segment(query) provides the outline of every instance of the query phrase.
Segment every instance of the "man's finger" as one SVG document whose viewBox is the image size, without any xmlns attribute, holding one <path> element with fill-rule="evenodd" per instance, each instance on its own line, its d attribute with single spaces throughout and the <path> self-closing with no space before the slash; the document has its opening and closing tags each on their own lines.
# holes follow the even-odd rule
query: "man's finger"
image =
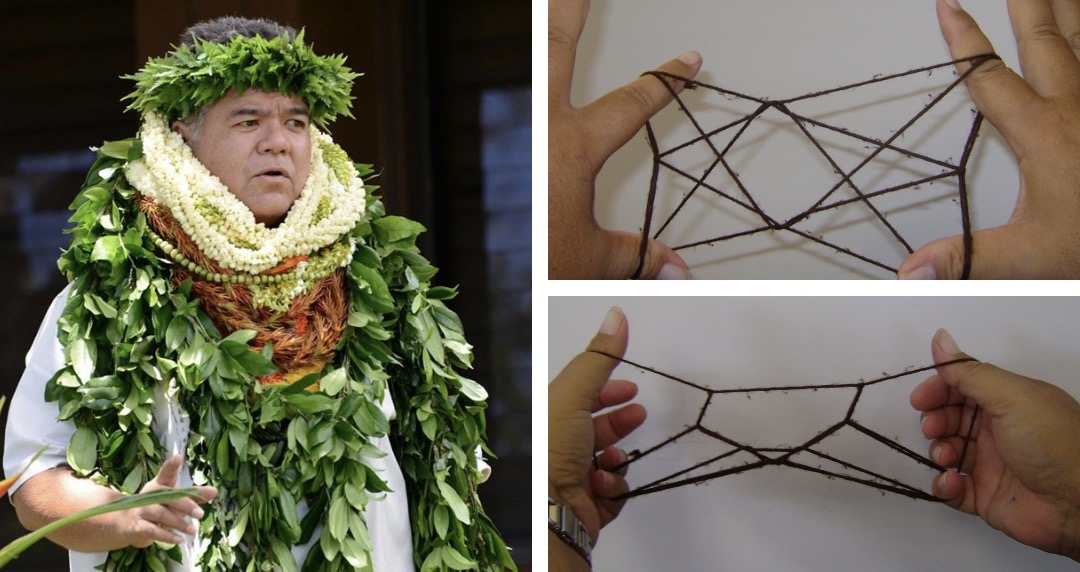
<svg viewBox="0 0 1080 572">
<path fill-rule="evenodd" d="M 954 471 L 948 471 L 935 478 L 932 486 L 933 494 L 944 501 L 946 505 L 969 514 L 976 514 L 974 482 L 972 476 L 964 476 Z"/>
<path fill-rule="evenodd" d="M 639 404 L 632 404 L 622 408 L 593 418 L 594 436 L 594 447 L 595 451 L 601 451 L 616 444 L 624 437 L 628 435 L 641 425 L 646 417 L 646 409 Z"/>
<path fill-rule="evenodd" d="M 610 278 L 620 278 L 633 277 L 636 270 L 638 279 L 684 280 L 691 277 L 688 265 L 674 250 L 657 240 L 651 239 L 647 240 L 644 260 L 641 259 L 641 242 L 642 238 L 640 234 L 618 231 L 605 231 L 604 236 L 607 243 L 606 248 L 608 269 L 605 274 Z"/>
<path fill-rule="evenodd" d="M 173 529 L 181 531 L 188 534 L 195 534 L 196 528 L 192 523 L 185 519 L 183 515 L 174 511 L 163 505 L 151 505 L 144 510 L 141 514 L 144 519 L 166 529 Z"/>
<path fill-rule="evenodd" d="M 1076 58 L 1080 58 L 1080 4 L 1074 0 L 1053 0 L 1052 5 L 1055 19 L 1062 35 L 1069 45 L 1071 50 Z"/>
<path fill-rule="evenodd" d="M 983 63 L 967 77 L 966 84 L 971 97 L 980 111 L 996 126 L 1017 153 L 1029 145 L 1030 111 L 1039 107 L 1032 104 L 1041 98 L 1021 77 L 1011 70 L 1000 60 L 992 60 Z M 952 57 L 957 60 L 982 54 L 993 52 L 992 44 L 967 12 L 950 7 L 945 0 L 938 0 L 937 9 L 942 33 L 949 47 Z M 962 76 L 971 68 L 972 63 L 959 63 L 956 68 Z M 1035 133 L 1035 137 L 1042 137 L 1041 133 Z"/>
<path fill-rule="evenodd" d="M 596 156 L 608 157 L 628 142 L 646 123 L 650 118 L 670 103 L 676 94 L 684 90 L 685 82 L 669 78 L 661 79 L 651 75 L 643 75 L 632 82 L 607 94 L 583 109 L 582 117 L 590 133 L 595 133 Z M 662 65 L 657 71 L 683 78 L 694 78 L 702 66 L 701 56 L 696 52 L 689 52 Z"/>
<path fill-rule="evenodd" d="M 577 44 L 583 29 L 589 9 L 589 0 L 552 0 L 549 4 L 549 107 L 559 105 L 569 105 L 570 88 L 573 75 Z"/>
<path fill-rule="evenodd" d="M 1038 242 L 1038 234 L 1029 231 L 1029 227 L 1019 223 L 1011 223 L 1004 226 L 973 232 L 972 257 L 969 279 L 1011 279 L 1032 278 L 1053 271 L 1048 265 L 1056 262 L 1051 259 L 1052 251 L 1044 247 L 1030 248 Z M 965 258 L 963 236 L 958 235 L 929 242 L 907 257 L 897 271 L 898 279 L 959 279 L 963 277 Z"/>
<path fill-rule="evenodd" d="M 154 480 L 160 487 L 171 488 L 177 485 L 179 473 L 181 465 L 181 459 L 179 455 L 174 455 L 163 463 Z"/>
<path fill-rule="evenodd" d="M 1033 380 L 1005 370 L 991 364 L 977 361 L 966 361 L 938 367 L 938 373 L 947 384 L 958 388 L 960 392 L 981 408 L 980 415 L 996 415 L 1007 412 L 1015 407 L 1015 400 L 1033 391 Z M 951 334 L 943 329 L 937 332 L 932 340 L 931 347 L 934 363 L 938 364 L 963 358 L 970 357 L 959 349 Z"/>
<path fill-rule="evenodd" d="M 633 399 L 637 394 L 638 388 L 635 383 L 625 380 L 609 380 L 593 403 L 592 412 L 595 413 L 602 409 L 621 405 Z"/>
<path fill-rule="evenodd" d="M 1050 0 L 1009 0 L 1008 6 L 1024 77 L 1037 93 L 1048 98 L 1075 94 L 1080 86 L 1080 64 L 1058 26 Z"/>
<path fill-rule="evenodd" d="M 593 404 L 610 377 L 612 371 L 620 362 L 607 355 L 613 355 L 621 358 L 625 351 L 628 339 L 628 327 L 626 319 L 621 309 L 613 307 L 608 312 L 599 330 L 590 343 L 588 350 L 578 355 L 566 365 L 549 386 L 549 396 L 556 395 L 560 399 L 570 400 L 569 407 L 560 409 L 566 411 L 591 410 Z"/>
</svg>

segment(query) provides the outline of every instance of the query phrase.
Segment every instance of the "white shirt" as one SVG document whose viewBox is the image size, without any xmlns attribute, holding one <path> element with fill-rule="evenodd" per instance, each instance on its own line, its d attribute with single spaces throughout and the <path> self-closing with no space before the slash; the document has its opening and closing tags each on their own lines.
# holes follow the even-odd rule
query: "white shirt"
<svg viewBox="0 0 1080 572">
<path fill-rule="evenodd" d="M 57 323 L 67 299 L 66 289 L 54 299 L 41 325 L 26 359 L 26 368 L 11 402 L 4 449 L 4 471 L 8 476 L 17 473 L 44 444 L 49 448 L 27 469 L 10 490 L 11 495 L 27 481 L 43 471 L 66 464 L 66 449 L 75 430 L 74 423 L 55 421 L 59 412 L 58 404 L 44 401 L 45 384 L 66 362 L 57 336 Z M 379 459 L 365 460 L 387 482 L 392 492 L 372 496 L 364 512 L 372 544 L 371 558 L 375 572 L 414 572 L 410 527 L 404 479 L 386 436 L 374 440 L 374 444 L 387 454 Z M 154 409 L 153 429 L 168 454 L 185 452 L 189 426 L 187 417 L 162 387 Z M 106 553 L 83 553 L 71 551 L 69 555 L 71 572 L 91 572 L 106 559 Z M 171 572 L 197 572 L 199 567 L 191 563 L 196 538 L 180 535 L 186 539 L 182 547 L 185 565 L 170 564 Z M 387 391 L 380 408 L 388 419 L 394 419 L 397 413 Z M 303 562 L 309 548 L 319 537 L 315 534 L 312 543 L 292 549 L 298 564 Z M 186 462 L 181 470 L 178 486 L 184 487 L 192 485 Z M 306 507 L 300 506 L 301 517 Z"/>
</svg>

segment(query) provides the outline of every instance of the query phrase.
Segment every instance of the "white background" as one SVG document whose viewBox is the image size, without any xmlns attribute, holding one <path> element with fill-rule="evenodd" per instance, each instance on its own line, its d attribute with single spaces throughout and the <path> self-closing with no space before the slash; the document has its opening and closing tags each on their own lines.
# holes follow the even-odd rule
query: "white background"
<svg viewBox="0 0 1080 572">
<path fill-rule="evenodd" d="M 573 355 L 585 348 L 611 305 L 621 305 L 630 320 L 630 342 L 627 358 L 714 388 L 849 382 L 930 364 L 929 342 L 937 327 L 948 327 L 965 352 L 1023 374 L 1055 382 L 1075 395 L 1080 394 L 1080 319 L 1080 301 L 1075 298 L 694 298 L 550 298 L 549 303 L 548 367 L 552 378 Z M 595 570 L 937 570 L 1073 570 L 1073 562 L 1018 544 L 976 518 L 937 504 L 882 493 L 867 487 L 784 468 L 769 468 L 711 481 L 708 485 L 681 488 L 631 499 L 620 518 L 603 531 L 594 558 Z M 614 374 L 641 384 L 639 400 L 651 412 L 644 426 L 620 445 L 629 450 L 648 447 L 681 430 L 686 418 L 700 409 L 700 398 L 623 364 Z M 926 376 L 914 375 L 866 391 L 855 416 L 923 454 L 927 445 L 918 430 L 918 415 L 907 403 L 907 393 Z M 827 403 L 817 399 L 794 408 L 748 415 L 759 401 L 742 399 L 716 412 L 758 425 L 763 433 L 793 432 L 837 419 Z M 911 471 L 911 464 L 877 445 L 855 444 L 838 454 L 897 463 L 892 471 Z M 631 467 L 630 480 L 652 469 L 644 461 Z M 921 471 L 912 485 L 922 481 L 927 492 L 932 471 Z M 693 450 L 687 450 L 688 460 L 669 454 L 671 464 L 695 459 Z"/>
<path fill-rule="evenodd" d="M 933 1 L 837 0 L 814 2 L 791 0 L 712 2 L 697 0 L 594 0 L 578 53 L 572 102 L 581 106 L 686 51 L 697 50 L 705 57 L 699 80 L 753 96 L 780 99 L 951 60 L 939 31 Z M 681 251 L 697 278 L 890 278 L 892 274 L 785 233 L 774 233 Z M 652 157 L 643 132 L 611 159 L 598 180 L 597 218 L 604 227 L 636 232 L 642 228 Z M 974 228 L 994 227 L 1006 221 L 1015 201 L 1017 182 L 1015 163 L 998 133 L 987 125 L 973 158 L 969 180 Z M 803 195 L 820 187 L 803 163 L 784 160 L 796 154 L 781 137 L 764 137 L 743 150 L 740 173 L 757 172 L 754 193 L 792 213 L 802 211 Z M 853 247 L 866 249 L 894 268 L 907 253 L 892 244 L 891 235 L 876 223 L 849 226 L 833 215 L 821 214 L 802 227 Z M 914 249 L 936 238 L 960 234 L 958 208 L 946 198 L 890 215 Z M 1018 69 L 1005 1 L 969 0 L 963 4 L 976 17 L 1007 63 Z M 704 204 L 695 204 L 695 216 L 681 219 L 688 226 L 667 242 L 682 244 L 675 238 L 716 236 L 737 229 Z M 671 107 L 660 114 L 655 124 L 668 143 L 678 143 L 680 130 L 689 129 L 683 115 Z M 897 117 L 870 112 L 879 124 L 865 132 L 878 136 L 898 127 Z M 874 101 L 853 92 L 836 100 L 852 108 Z M 939 132 L 963 140 L 965 126 L 945 125 Z M 967 108 L 952 107 L 957 117 L 969 117 Z M 697 109 L 709 104 L 697 90 Z M 682 195 L 674 194 L 666 197 L 670 205 Z M 919 200 L 898 200 L 900 204 L 915 205 Z M 661 188 L 658 210 L 666 198 Z"/>
</svg>

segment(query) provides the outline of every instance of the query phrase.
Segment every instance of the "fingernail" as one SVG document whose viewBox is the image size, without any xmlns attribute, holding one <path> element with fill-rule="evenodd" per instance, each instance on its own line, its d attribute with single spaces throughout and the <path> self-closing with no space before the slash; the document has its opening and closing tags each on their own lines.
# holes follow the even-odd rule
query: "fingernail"
<svg viewBox="0 0 1080 572">
<path fill-rule="evenodd" d="M 600 328 L 599 333 L 607 335 L 615 335 L 618 331 L 621 324 L 625 318 L 621 309 L 617 307 L 612 307 L 608 312 Z"/>
<path fill-rule="evenodd" d="M 958 0 L 944 0 L 947 5 L 955 10 L 962 10 Z"/>
<path fill-rule="evenodd" d="M 929 412 L 923 412 L 920 417 L 920 428 L 924 428 L 927 419 L 929 415 Z"/>
<path fill-rule="evenodd" d="M 959 354 L 961 351 L 950 333 L 944 329 L 939 329 L 935 336 L 936 341 L 941 348 L 941 349 L 950 354 Z"/>
<path fill-rule="evenodd" d="M 935 445 L 931 450 L 931 456 L 932 460 L 936 463 L 941 464 L 940 457 L 943 447 L 942 445 Z"/>
<path fill-rule="evenodd" d="M 205 515 L 204 511 L 200 507 L 196 507 L 192 512 L 192 516 L 197 519 L 201 519 Z"/>
<path fill-rule="evenodd" d="M 656 277 L 659 280 L 685 280 L 691 278 L 688 269 L 687 269 L 672 263 L 668 263 L 663 265 Z"/>
<path fill-rule="evenodd" d="M 614 478 L 612 474 L 606 471 L 601 471 L 602 476 L 605 486 L 612 486 L 614 483 Z"/>
<path fill-rule="evenodd" d="M 898 279 L 903 280 L 936 280 L 937 278 L 935 270 L 932 266 L 922 266 L 909 271 L 908 271 L 898 275 Z"/>
<path fill-rule="evenodd" d="M 698 52 L 694 51 L 689 51 L 680 56 L 679 56 L 678 60 L 688 65 L 692 66 L 696 66 L 702 62 L 702 56 Z"/>
</svg>

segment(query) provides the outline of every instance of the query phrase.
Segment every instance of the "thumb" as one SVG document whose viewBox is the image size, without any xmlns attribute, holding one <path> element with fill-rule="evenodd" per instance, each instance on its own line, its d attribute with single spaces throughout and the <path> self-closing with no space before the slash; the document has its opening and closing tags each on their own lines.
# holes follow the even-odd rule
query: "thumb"
<svg viewBox="0 0 1080 572">
<path fill-rule="evenodd" d="M 1014 408 L 1010 406 L 1032 389 L 1033 380 L 1008 371 L 991 364 L 977 361 L 965 361 L 937 367 L 939 375 L 947 385 L 958 388 L 959 392 L 976 403 L 992 416 L 1004 414 Z M 970 357 L 959 349 L 953 337 L 945 329 L 940 329 L 934 336 L 931 346 L 934 362 L 938 364 Z"/>
<path fill-rule="evenodd" d="M 612 307 L 608 312 L 599 331 L 592 340 L 587 351 L 579 354 L 567 364 L 549 386 L 549 413 L 556 412 L 591 411 L 592 405 L 609 379 L 612 371 L 619 364 L 618 360 L 603 354 L 620 357 L 625 353 L 628 339 L 628 326 L 625 316 L 620 308 Z M 554 405 L 558 402 L 564 402 L 560 408 Z"/>
<path fill-rule="evenodd" d="M 1019 278 L 1031 272 L 1031 259 L 1025 261 L 1011 254 L 1018 251 L 1018 244 L 1022 242 L 1010 226 L 1004 226 L 973 233 L 970 263 L 966 259 L 963 235 L 936 240 L 920 248 L 906 258 L 898 270 L 897 277 L 902 280 L 951 279 L 998 279 Z"/>
<path fill-rule="evenodd" d="M 181 465 L 181 457 L 177 453 L 165 461 L 160 468 L 155 478 L 150 484 L 156 483 L 158 488 L 173 488 L 177 485 L 179 473 Z"/>
<path fill-rule="evenodd" d="M 614 277 L 628 277 L 635 279 L 685 280 L 690 278 L 688 264 L 670 247 L 654 239 L 647 239 L 644 254 L 642 250 L 642 235 L 633 233 L 613 231 L 606 233 L 611 243 L 605 251 L 609 254 L 607 275 Z"/>
</svg>

